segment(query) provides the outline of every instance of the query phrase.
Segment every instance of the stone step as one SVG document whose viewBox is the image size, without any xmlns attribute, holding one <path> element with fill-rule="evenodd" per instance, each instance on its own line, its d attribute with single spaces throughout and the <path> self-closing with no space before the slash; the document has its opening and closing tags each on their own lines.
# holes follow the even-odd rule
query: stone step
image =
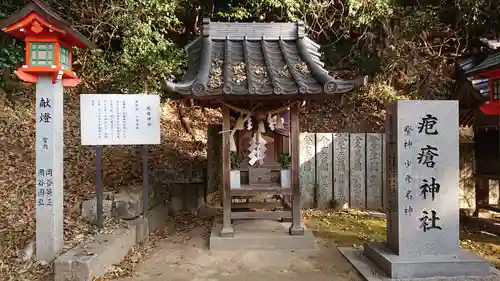
<svg viewBox="0 0 500 281">
<path fill-rule="evenodd" d="M 137 245 L 147 243 L 149 234 L 155 230 L 166 225 L 168 214 L 168 208 L 164 205 L 160 205 L 150 211 L 147 219 L 141 218 L 129 221 L 123 221 L 120 223 L 121 227 L 108 234 L 103 234 L 97 235 L 94 239 L 79 245 L 63 254 L 54 261 L 54 281 L 89 281 L 96 280 L 101 277 L 115 264 L 119 264 L 133 247 Z"/>
<path fill-rule="evenodd" d="M 219 223 L 214 224 L 210 238 L 209 246 L 211 250 L 233 251 L 236 250 L 254 250 L 277 251 L 310 251 L 314 252 L 318 250 L 316 242 L 311 230 L 304 228 L 304 235 L 292 236 L 289 233 L 290 223 L 281 223 L 274 221 L 263 221 L 259 220 L 254 222 L 246 220 L 233 224 L 234 232 L 234 237 L 221 237 L 220 233 L 223 225 Z"/>
<path fill-rule="evenodd" d="M 284 218 L 291 217 L 291 211 L 255 211 L 253 212 L 231 212 L 231 219 L 279 219 Z"/>
</svg>

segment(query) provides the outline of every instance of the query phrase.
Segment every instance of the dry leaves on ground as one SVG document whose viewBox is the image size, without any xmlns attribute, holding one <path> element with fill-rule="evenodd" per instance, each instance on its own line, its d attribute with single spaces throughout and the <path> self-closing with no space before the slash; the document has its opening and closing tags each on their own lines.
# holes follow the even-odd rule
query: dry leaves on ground
<svg viewBox="0 0 500 281">
<path fill-rule="evenodd" d="M 212 220 L 202 217 L 190 214 L 180 214 L 168 219 L 169 220 L 166 227 L 161 228 L 150 234 L 150 235 L 147 245 L 139 246 L 134 247 L 127 255 L 121 263 L 117 265 L 113 265 L 111 269 L 106 274 L 101 280 L 112 280 L 118 278 L 133 276 L 135 267 L 143 260 L 147 258 L 155 249 L 156 244 L 169 237 L 178 236 L 182 237 L 182 241 L 178 243 L 183 243 L 188 242 L 191 238 L 188 234 L 191 230 L 203 225 L 208 229 L 212 224 Z M 207 230 L 206 233 L 210 233 Z"/>
<path fill-rule="evenodd" d="M 1 161 L 0 166 L 0 195 L 3 199 L 0 205 L 0 280 L 40 280 L 52 271 L 50 265 L 30 264 L 27 270 L 28 263 L 23 261 L 23 250 L 35 237 L 35 105 L 33 89 L 25 93 L 19 93 L 14 104 L 8 102 L 4 95 L 0 95 L 0 157 Z M 77 245 L 96 232 L 87 222 L 79 219 L 78 208 L 80 203 L 94 196 L 95 153 L 92 148 L 80 145 L 79 95 L 66 90 L 64 113 L 64 178 L 64 234 L 66 243 L 65 250 Z M 162 109 L 162 145 L 150 146 L 150 175 L 153 179 L 157 170 L 184 171 L 202 165 L 206 152 L 203 146 L 193 142 L 179 123 L 173 102 L 166 102 Z M 133 146 L 122 146 L 118 147 L 103 147 L 103 171 L 105 188 L 110 191 L 115 191 L 124 186 L 140 185 L 142 179 L 140 154 L 139 149 Z M 185 113 L 191 119 L 199 142 L 206 143 L 206 129 L 208 123 L 217 123 L 221 114 L 215 110 L 202 110 L 195 108 Z"/>
</svg>

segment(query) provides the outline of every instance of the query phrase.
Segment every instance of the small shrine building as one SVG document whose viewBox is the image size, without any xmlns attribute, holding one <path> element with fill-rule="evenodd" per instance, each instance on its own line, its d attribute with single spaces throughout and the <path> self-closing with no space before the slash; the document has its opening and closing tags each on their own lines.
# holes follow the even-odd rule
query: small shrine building
<svg viewBox="0 0 500 281">
<path fill-rule="evenodd" d="M 337 98 L 341 95 L 354 91 L 366 84 L 367 78 L 363 76 L 347 77 L 342 78 L 333 76 L 325 69 L 320 57 L 319 45 L 306 36 L 304 23 L 252 23 L 212 22 L 204 18 L 202 35 L 186 46 L 188 57 L 188 66 L 186 74 L 177 82 L 169 81 L 165 82 L 165 89 L 171 98 L 190 100 L 201 106 L 215 108 L 221 107 L 223 116 L 222 136 L 222 190 L 223 220 L 220 236 L 225 237 L 235 236 L 231 221 L 239 219 L 265 219 L 287 217 L 290 212 L 265 211 L 257 212 L 235 212 L 232 208 L 232 198 L 249 198 L 263 195 L 268 196 L 291 196 L 291 211 L 292 223 L 289 229 L 290 235 L 301 235 L 305 232 L 300 221 L 299 155 L 299 107 L 305 101 L 322 101 Z M 286 180 L 281 178 L 279 158 L 284 153 L 289 153 L 291 160 L 291 185 L 283 187 L 282 183 Z M 231 179 L 232 167 L 239 170 L 239 179 Z M 232 180 L 239 183 L 236 188 L 231 188 Z"/>
</svg>

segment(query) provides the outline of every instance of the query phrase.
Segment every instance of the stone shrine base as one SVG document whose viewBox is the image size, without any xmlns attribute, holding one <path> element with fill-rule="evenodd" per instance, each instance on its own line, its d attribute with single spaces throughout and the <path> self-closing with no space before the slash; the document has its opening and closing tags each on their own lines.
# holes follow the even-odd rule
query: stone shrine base
<svg viewBox="0 0 500 281">
<path fill-rule="evenodd" d="M 487 261 L 472 253 L 462 250 L 458 256 L 432 256 L 410 257 L 401 257 L 393 253 L 382 243 L 376 243 L 372 244 L 365 244 L 364 250 L 359 250 L 351 248 L 339 248 L 339 250 L 349 261 L 363 276 L 366 280 L 373 281 L 378 280 L 430 278 L 435 279 L 450 277 L 478 277 L 478 279 L 466 279 L 469 280 L 489 280 L 489 275 L 497 274 L 492 280 L 497 280 L 500 276 L 497 270 L 491 267 Z"/>
<path fill-rule="evenodd" d="M 289 228 L 292 223 L 283 223 L 276 220 L 235 220 L 233 224 L 234 233 L 234 237 L 221 237 L 222 223 L 214 223 L 211 234 L 209 244 L 210 250 L 222 250 L 226 251 L 241 250 L 261 250 L 284 251 L 314 251 L 318 250 L 314 236 L 311 230 L 304 227 L 304 235 L 293 236 L 289 234 Z"/>
</svg>

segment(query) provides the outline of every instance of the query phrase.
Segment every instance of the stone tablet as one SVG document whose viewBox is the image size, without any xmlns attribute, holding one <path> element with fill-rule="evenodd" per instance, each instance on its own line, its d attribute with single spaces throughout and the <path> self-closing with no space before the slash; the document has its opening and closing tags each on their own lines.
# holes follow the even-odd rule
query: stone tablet
<svg viewBox="0 0 500 281">
<path fill-rule="evenodd" d="M 349 133 L 334 133 L 333 136 L 334 141 L 333 145 L 334 149 L 333 165 L 334 183 L 333 189 L 334 191 L 334 200 L 337 204 L 336 208 L 348 208 L 349 202 L 349 144 Z"/>
<path fill-rule="evenodd" d="M 366 172 L 365 143 L 365 134 L 350 134 L 350 208 L 358 209 L 362 209 L 366 208 L 366 201 L 365 190 L 366 186 L 365 181 Z"/>
<path fill-rule="evenodd" d="M 314 208 L 314 197 L 315 175 L 315 134 L 311 133 L 300 133 L 300 179 L 301 201 L 301 208 Z"/>
<path fill-rule="evenodd" d="M 386 128 L 389 132 L 387 146 L 391 158 L 387 163 L 388 167 L 395 160 L 395 180 L 398 187 L 393 189 L 391 184 L 390 206 L 387 211 L 388 222 L 386 243 L 366 243 L 363 252 L 370 262 L 387 274 L 389 278 L 396 279 L 440 277 L 477 276 L 488 276 L 490 266 L 486 260 L 459 248 L 459 176 L 458 101 L 412 101 L 406 100 L 393 103 L 388 109 Z M 354 259 L 347 257 L 360 272 L 366 272 L 367 262 L 353 263 Z M 367 278 L 367 273 L 362 273 Z"/>
<path fill-rule="evenodd" d="M 376 133 L 370 133 L 366 135 L 366 194 L 367 208 L 373 210 L 382 210 L 382 141 L 383 135 Z"/>
<path fill-rule="evenodd" d="M 395 103 L 388 106 L 385 127 L 385 153 L 386 157 L 385 161 L 386 165 L 385 174 L 386 178 L 384 203 L 387 216 L 387 243 L 390 248 L 397 247 L 398 240 L 397 239 L 397 231 L 392 231 L 398 227 L 398 215 L 397 184 L 397 124 L 396 105 Z M 392 236 L 396 234 L 396 238 Z"/>
<path fill-rule="evenodd" d="M 407 256 L 424 255 L 457 255 L 459 248 L 459 187 L 458 110 L 456 102 L 452 101 L 400 101 L 397 105 L 397 184 L 398 217 L 399 227 L 393 230 L 398 232 L 398 245 L 392 249 L 396 253 Z"/>
<path fill-rule="evenodd" d="M 332 195 L 333 189 L 333 166 L 332 164 L 333 160 L 332 156 L 333 152 L 333 135 L 330 133 L 316 133 L 316 173 L 317 185 L 318 189 L 316 193 L 316 200 L 318 208 L 329 208 L 331 205 L 333 197 Z"/>
</svg>

